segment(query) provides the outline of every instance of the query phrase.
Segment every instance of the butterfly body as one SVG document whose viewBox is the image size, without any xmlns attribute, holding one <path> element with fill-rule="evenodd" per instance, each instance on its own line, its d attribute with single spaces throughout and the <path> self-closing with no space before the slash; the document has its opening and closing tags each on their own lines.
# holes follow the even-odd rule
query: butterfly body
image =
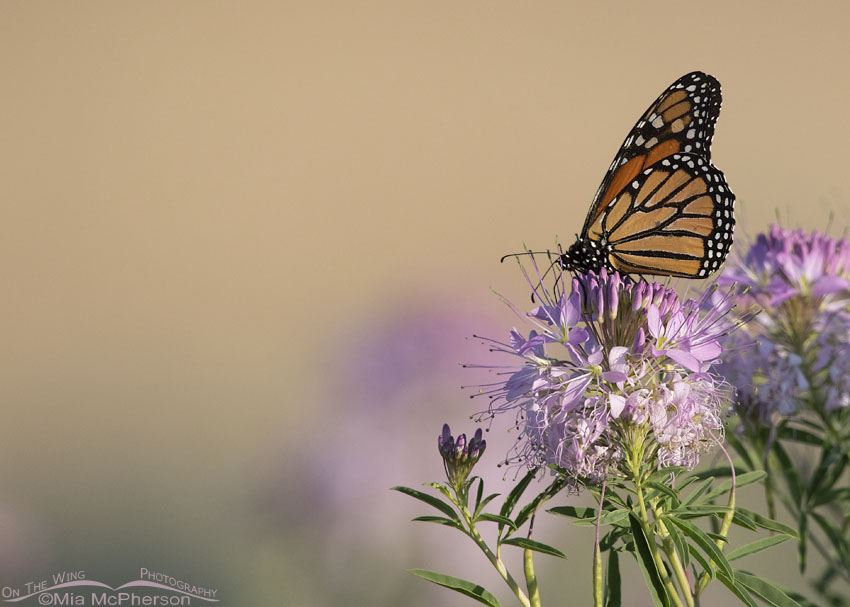
<svg viewBox="0 0 850 607">
<path fill-rule="evenodd" d="M 569 271 L 584 272 L 605 269 L 627 273 L 703 278 L 716 271 L 725 259 L 732 242 L 734 197 L 721 171 L 711 164 L 710 148 L 721 100 L 719 81 L 701 72 L 693 72 L 682 77 L 665 90 L 640 118 L 626 138 L 597 191 L 581 232 L 576 241 L 559 259 L 560 266 Z"/>
</svg>

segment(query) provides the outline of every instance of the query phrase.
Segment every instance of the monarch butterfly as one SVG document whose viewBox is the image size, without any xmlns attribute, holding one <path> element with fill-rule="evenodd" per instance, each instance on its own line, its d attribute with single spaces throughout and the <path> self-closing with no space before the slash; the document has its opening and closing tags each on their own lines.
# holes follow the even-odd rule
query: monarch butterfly
<svg viewBox="0 0 850 607">
<path fill-rule="evenodd" d="M 710 146 L 721 104 L 720 84 L 715 78 L 696 70 L 680 78 L 667 88 L 640 118 L 626 138 L 600 185 L 591 205 L 582 230 L 576 242 L 557 259 L 563 269 L 576 272 L 599 271 L 602 267 L 626 273 L 702 278 L 717 270 L 725 259 L 731 246 L 734 225 L 733 208 L 735 197 L 729 188 L 722 172 L 710 163 Z"/>
</svg>

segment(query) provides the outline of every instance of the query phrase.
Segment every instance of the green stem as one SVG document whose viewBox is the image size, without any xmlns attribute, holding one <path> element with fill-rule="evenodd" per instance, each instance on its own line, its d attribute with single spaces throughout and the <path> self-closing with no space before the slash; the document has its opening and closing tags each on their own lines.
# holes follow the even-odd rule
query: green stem
<svg viewBox="0 0 850 607">
<path fill-rule="evenodd" d="M 594 607 L 603 607 L 603 596 L 602 567 L 599 532 L 605 494 L 606 482 L 603 480 L 599 503 L 595 533 L 594 553 L 593 562 L 593 585 Z"/>
<path fill-rule="evenodd" d="M 528 590 L 530 603 L 533 607 L 541 607 L 541 602 L 538 585 L 533 563 L 533 551 L 526 549 L 523 556 L 524 572 L 526 580 L 526 585 Z"/>
<path fill-rule="evenodd" d="M 602 566 L 601 556 L 599 548 L 597 543 L 594 550 L 593 571 L 593 585 L 594 607 L 603 607 L 603 599 Z"/>
<path fill-rule="evenodd" d="M 736 503 L 736 475 L 734 465 L 728 453 L 721 445 L 721 448 L 729 461 L 732 477 L 732 484 L 727 505 L 728 509 L 724 517 L 720 530 L 719 535 L 727 537 L 733 521 Z M 705 571 L 697 584 L 696 593 L 697 596 L 704 590 L 709 580 L 709 576 Z M 724 549 L 726 542 L 719 539 L 715 541 L 718 549 L 722 551 Z M 713 561 L 711 561 L 710 565 L 714 565 Z"/>
<path fill-rule="evenodd" d="M 676 550 L 670 534 L 655 504 L 651 504 L 660 536 L 662 540 L 663 549 L 669 560 L 672 566 L 687 606 L 694 607 L 693 595 L 694 594 L 680 558 Z"/>
<path fill-rule="evenodd" d="M 482 551 L 514 594 L 524 607 L 539 607 L 539 603 L 534 606 L 507 570 L 504 563 L 498 555 L 493 553 L 480 534 L 477 530 L 472 519 L 471 514 L 465 505 L 458 504 L 458 507 L 468 527 L 468 534 Z"/>
<path fill-rule="evenodd" d="M 633 463 L 634 482 L 641 514 L 640 522 L 647 539 L 652 556 L 659 574 L 668 593 L 674 602 L 675 607 L 682 607 L 682 602 L 671 579 L 668 576 L 666 568 L 655 539 L 655 534 L 651 529 L 644 496 L 640 472 L 640 460 L 643 458 L 641 453 L 636 466 Z"/>
</svg>

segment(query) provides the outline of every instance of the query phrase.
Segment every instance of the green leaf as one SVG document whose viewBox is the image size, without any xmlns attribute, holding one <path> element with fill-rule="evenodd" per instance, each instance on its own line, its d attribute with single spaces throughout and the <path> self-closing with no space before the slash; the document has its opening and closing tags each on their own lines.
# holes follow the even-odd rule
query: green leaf
<svg viewBox="0 0 850 607">
<path fill-rule="evenodd" d="M 420 516 L 411 520 L 421 522 L 431 522 L 455 528 L 466 533 L 466 530 L 462 524 L 457 520 L 436 516 Z"/>
<path fill-rule="evenodd" d="M 713 468 L 694 473 L 694 476 L 704 479 L 711 477 L 731 477 L 732 471 L 729 466 L 722 466 Z"/>
<path fill-rule="evenodd" d="M 825 443 L 823 438 L 813 433 L 798 427 L 783 426 L 778 430 L 777 437 L 783 439 L 821 447 Z"/>
<path fill-rule="evenodd" d="M 678 474 L 686 471 L 688 469 L 683 466 L 669 466 L 652 472 L 649 476 L 648 480 L 663 483 L 668 482 Z"/>
<path fill-rule="evenodd" d="M 600 518 L 599 522 L 600 526 L 607 525 L 612 525 L 625 520 L 628 516 L 630 510 L 624 509 L 619 509 L 611 511 L 604 512 Z M 597 522 L 597 515 L 592 517 L 581 519 L 574 521 L 573 524 L 577 526 L 596 526 Z"/>
<path fill-rule="evenodd" d="M 763 470 L 752 470 L 754 471 L 744 473 L 737 476 L 735 484 L 736 490 L 765 478 L 767 473 Z M 705 497 L 706 501 L 716 498 L 730 491 L 733 485 L 731 477 L 719 483 L 717 487 L 708 493 Z"/>
<path fill-rule="evenodd" d="M 759 514 L 753 511 L 740 507 L 736 507 L 736 514 L 740 513 L 752 521 L 757 526 L 761 528 L 790 536 L 794 538 L 798 537 L 797 531 L 789 526 Z"/>
<path fill-rule="evenodd" d="M 529 503 L 522 507 L 515 520 L 515 523 L 517 527 L 521 526 L 534 515 L 542 502 L 548 499 L 558 491 L 559 491 L 563 484 L 556 482 L 556 484 L 547 488 L 532 499 Z"/>
<path fill-rule="evenodd" d="M 684 506 L 674 510 L 675 514 L 683 518 L 692 518 L 708 516 L 720 516 L 724 515 L 730 510 L 727 506 L 723 506 L 707 504 L 696 504 L 698 505 Z"/>
<path fill-rule="evenodd" d="M 811 507 L 817 507 L 828 503 L 837 502 L 846 502 L 850 497 L 850 487 L 841 487 L 839 488 L 827 489 L 815 495 L 810 497 L 809 503 Z"/>
<path fill-rule="evenodd" d="M 517 537 L 503 540 L 500 544 L 505 544 L 517 546 L 523 548 L 566 559 L 567 558 L 565 554 L 556 548 L 540 542 L 526 538 Z"/>
<path fill-rule="evenodd" d="M 746 464 L 745 468 L 749 470 L 754 470 L 758 468 L 757 462 L 754 460 L 752 455 L 735 434 L 734 432 L 727 432 L 725 437 L 727 441 L 739 455 Z"/>
<path fill-rule="evenodd" d="M 604 607 L 621 607 L 621 581 L 618 552 L 612 549 L 609 553 L 606 574 L 606 578 Z"/>
<path fill-rule="evenodd" d="M 662 483 L 654 481 L 649 481 L 645 484 L 652 489 L 645 498 L 650 501 L 656 496 L 652 493 L 662 494 L 665 495 L 673 500 L 674 508 L 679 504 L 679 497 L 675 490 Z"/>
<path fill-rule="evenodd" d="M 810 512 L 811 518 L 819 525 L 830 542 L 836 551 L 845 568 L 850 564 L 850 547 L 840 529 L 832 522 L 819 513 L 815 512 Z"/>
<path fill-rule="evenodd" d="M 683 506 L 694 504 L 708 490 L 716 478 L 712 476 L 710 476 L 702 480 L 698 484 L 685 499 L 681 502 Z"/>
<path fill-rule="evenodd" d="M 696 475 L 692 474 L 679 482 L 678 482 L 677 486 L 674 487 L 679 494 L 692 483 L 703 480 L 702 478 Z"/>
<path fill-rule="evenodd" d="M 409 572 L 428 581 L 463 594 L 491 607 L 500 607 L 500 603 L 497 598 L 483 587 L 467 580 L 427 570 L 419 569 L 410 569 Z"/>
<path fill-rule="evenodd" d="M 500 516 L 509 517 L 519 500 L 521 496 L 537 472 L 536 468 L 529 471 L 517 484 L 508 495 L 500 511 Z"/>
<path fill-rule="evenodd" d="M 441 483 L 433 482 L 424 483 L 424 484 L 437 490 L 441 493 L 448 499 L 452 502 L 452 492 L 450 488 L 445 485 Z"/>
<path fill-rule="evenodd" d="M 546 510 L 550 513 L 567 517 L 581 519 L 593 518 L 596 514 L 596 510 L 591 507 L 561 506 L 557 506 Z"/>
<path fill-rule="evenodd" d="M 786 590 L 785 589 L 786 594 L 787 594 L 801 605 L 801 607 L 823 607 L 815 603 L 809 599 L 798 593 Z"/>
<path fill-rule="evenodd" d="M 498 515 L 491 513 L 484 513 L 479 515 L 476 521 L 496 522 L 501 526 L 499 527 L 507 526 L 515 531 L 517 528 L 513 521 L 509 518 Z"/>
<path fill-rule="evenodd" d="M 745 514 L 741 512 L 739 507 L 736 507 L 733 517 L 733 523 L 740 526 L 752 531 L 757 531 L 758 528 L 752 520 Z"/>
<path fill-rule="evenodd" d="M 816 495 L 822 488 L 826 488 L 832 486 L 833 482 L 841 473 L 846 465 L 846 457 L 841 454 L 840 450 L 836 445 L 822 452 L 820 461 L 812 476 L 806 491 L 807 496 Z"/>
<path fill-rule="evenodd" d="M 732 569 L 724 555 L 715 543 L 704 531 L 688 521 L 677 518 L 671 515 L 665 515 L 664 520 L 669 521 L 676 525 L 714 562 L 718 569 L 731 578 L 735 578 Z"/>
<path fill-rule="evenodd" d="M 479 506 L 482 500 L 483 494 L 483 487 L 484 483 L 483 478 L 478 477 L 478 486 L 476 496 L 474 512 L 477 514 L 479 510 Z"/>
<path fill-rule="evenodd" d="M 624 543 L 631 541 L 631 534 L 627 531 L 628 527 L 615 527 L 600 539 L 600 551 L 605 552 L 613 549 L 621 538 Z"/>
<path fill-rule="evenodd" d="M 800 607 L 800 605 L 790 597 L 781 589 L 772 583 L 757 576 L 739 570 L 735 572 L 735 580 L 756 595 L 775 607 Z"/>
<path fill-rule="evenodd" d="M 780 535 L 775 535 L 760 539 L 744 545 L 730 552 L 726 557 L 730 562 L 761 551 L 789 540 L 791 536 L 782 534 Z"/>
<path fill-rule="evenodd" d="M 803 490 L 801 480 L 797 471 L 797 467 L 792 461 L 790 457 L 783 447 L 782 443 L 778 441 L 774 441 L 771 451 L 778 461 L 780 465 L 773 467 L 781 473 L 791 495 L 794 504 L 799 509 Z"/>
<path fill-rule="evenodd" d="M 670 607 L 670 601 L 649 547 L 648 539 L 644 533 L 639 520 L 634 514 L 630 512 L 629 517 L 636 550 L 634 555 L 644 576 L 654 607 Z"/>
<path fill-rule="evenodd" d="M 394 490 L 424 502 L 436 508 L 454 520 L 460 521 L 459 515 L 457 514 L 452 506 L 442 501 L 438 498 L 429 494 L 411 488 L 400 486 L 396 486 L 391 489 Z"/>
<path fill-rule="evenodd" d="M 711 565 L 710 561 L 703 553 L 698 550 L 691 550 L 690 553 L 694 560 L 700 564 L 704 572 L 709 575 L 709 580 L 714 580 L 718 574 L 715 567 Z"/>
<path fill-rule="evenodd" d="M 717 578 L 734 594 L 745 603 L 747 607 L 758 607 L 757 603 L 752 598 L 744 587 L 739 584 L 733 579 L 719 572 L 718 573 Z"/>
<path fill-rule="evenodd" d="M 606 503 L 610 502 L 619 506 L 624 507 L 628 507 L 626 502 L 613 488 L 609 486 L 606 490 L 606 494 L 605 501 Z"/>
<path fill-rule="evenodd" d="M 484 498 L 478 505 L 474 514 L 474 518 L 477 518 L 488 503 L 500 495 L 499 493 L 493 493 Z"/>
</svg>

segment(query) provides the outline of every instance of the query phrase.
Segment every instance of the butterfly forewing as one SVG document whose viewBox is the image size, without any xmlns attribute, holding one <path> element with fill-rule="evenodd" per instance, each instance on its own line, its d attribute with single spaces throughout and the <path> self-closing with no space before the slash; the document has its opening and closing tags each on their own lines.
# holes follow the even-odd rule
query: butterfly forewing
<svg viewBox="0 0 850 607">
<path fill-rule="evenodd" d="M 710 146 L 721 103 L 720 85 L 716 79 L 702 72 L 697 71 L 685 75 L 672 84 L 651 104 L 628 134 L 596 193 L 583 229 L 583 236 L 588 235 L 588 229 L 611 202 L 640 173 L 665 158 L 679 152 L 695 154 L 710 160 Z"/>
</svg>

